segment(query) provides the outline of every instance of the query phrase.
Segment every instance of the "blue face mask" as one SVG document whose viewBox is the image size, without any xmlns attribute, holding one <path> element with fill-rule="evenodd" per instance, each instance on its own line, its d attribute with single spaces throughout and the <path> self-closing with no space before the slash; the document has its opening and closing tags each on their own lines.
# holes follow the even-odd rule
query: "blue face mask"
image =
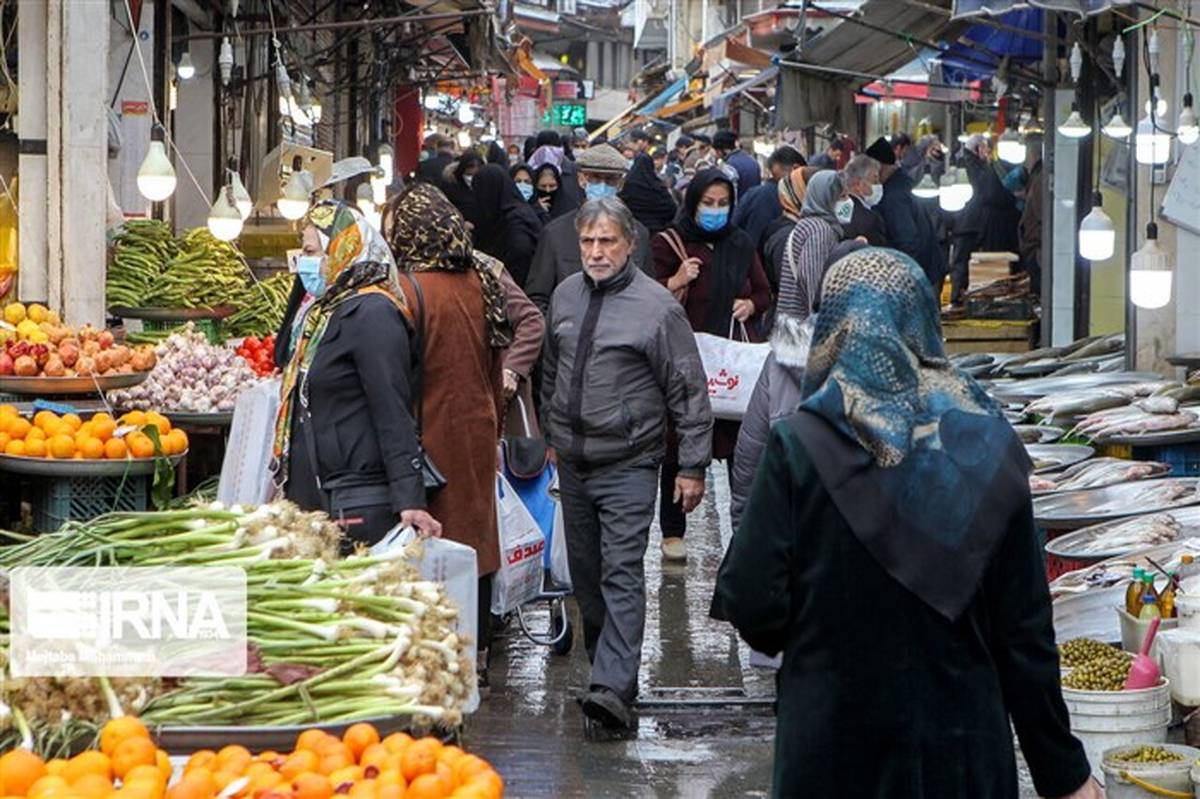
<svg viewBox="0 0 1200 799">
<path fill-rule="evenodd" d="M 326 286 L 323 271 L 325 256 L 301 255 L 296 259 L 297 273 L 306 291 L 313 296 L 319 298 L 326 292 Z"/>
<path fill-rule="evenodd" d="M 532 184 L 524 183 L 517 183 L 516 185 L 518 190 L 524 199 L 528 201 L 532 198 L 534 191 Z"/>
<path fill-rule="evenodd" d="M 702 229 L 709 232 L 715 232 L 725 227 L 728 221 L 730 212 L 728 207 L 722 208 L 702 208 L 698 209 L 697 222 Z"/>
<path fill-rule="evenodd" d="M 609 184 L 596 182 L 589 182 L 586 187 L 585 193 L 588 200 L 596 199 L 611 198 L 617 196 L 617 187 Z"/>
</svg>

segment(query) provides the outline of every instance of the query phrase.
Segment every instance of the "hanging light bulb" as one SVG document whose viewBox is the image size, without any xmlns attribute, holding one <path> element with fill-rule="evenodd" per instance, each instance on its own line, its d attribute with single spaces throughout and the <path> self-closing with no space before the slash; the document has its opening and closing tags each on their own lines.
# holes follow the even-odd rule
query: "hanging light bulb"
<svg viewBox="0 0 1200 799">
<path fill-rule="evenodd" d="M 383 205 L 387 202 L 387 198 L 386 194 L 389 183 L 385 179 L 379 170 L 370 179 L 370 186 L 374 203 L 378 206 Z"/>
<path fill-rule="evenodd" d="M 913 188 L 912 192 L 914 196 L 927 199 L 937 198 L 939 195 L 939 189 L 937 185 L 930 174 L 926 173 L 918 184 Z"/>
<path fill-rule="evenodd" d="M 1083 119 L 1077 107 L 1073 104 L 1071 113 L 1068 117 L 1058 128 L 1058 132 L 1065 137 L 1073 139 L 1080 139 L 1088 136 L 1091 132 L 1091 128 Z"/>
<path fill-rule="evenodd" d="M 1156 124 L 1149 114 L 1138 123 L 1135 139 L 1135 156 L 1138 163 L 1146 165 L 1159 165 L 1167 163 L 1170 159 L 1171 145 L 1171 135 Z"/>
<path fill-rule="evenodd" d="M 218 60 L 218 67 L 223 85 L 228 86 L 231 80 L 234 63 L 234 58 L 233 49 L 229 39 L 225 37 L 222 42 L 219 53 Z"/>
<path fill-rule="evenodd" d="M 356 190 L 356 205 L 365 217 L 376 210 L 373 188 L 370 182 L 361 182 Z"/>
<path fill-rule="evenodd" d="M 216 198 L 211 207 L 207 222 L 207 227 L 214 237 L 222 241 L 231 241 L 239 236 L 243 228 L 243 218 L 238 209 L 231 200 L 233 192 L 232 187 L 227 184 L 218 191 Z"/>
<path fill-rule="evenodd" d="M 1114 40 L 1112 57 L 1115 74 L 1120 77 L 1122 73 L 1126 57 L 1126 51 L 1122 36 L 1118 35 Z"/>
<path fill-rule="evenodd" d="M 949 169 L 942 179 L 938 194 L 940 208 L 948 212 L 953 213 L 963 210 L 973 195 L 973 191 L 965 172 L 957 169 Z"/>
<path fill-rule="evenodd" d="M 1073 45 L 1069 59 L 1069 64 L 1072 80 L 1075 84 L 1079 84 L 1083 63 L 1083 53 L 1080 45 L 1077 40 Z"/>
<path fill-rule="evenodd" d="M 1147 225 L 1146 242 L 1132 257 L 1130 273 L 1130 299 L 1138 308 L 1155 309 L 1163 307 L 1170 301 L 1173 276 L 1169 254 L 1159 246 L 1157 225 L 1152 222 Z"/>
<path fill-rule="evenodd" d="M 190 56 L 190 52 L 185 50 L 182 55 L 176 67 L 176 74 L 180 81 L 187 81 L 193 78 L 197 72 Z"/>
<path fill-rule="evenodd" d="M 146 156 L 139 169 L 137 176 L 137 184 L 139 191 L 145 198 L 154 202 L 164 201 L 171 196 L 175 189 L 177 180 L 173 166 L 167 156 L 163 141 L 152 139 Z"/>
<path fill-rule="evenodd" d="M 310 206 L 311 180 L 310 173 L 294 168 L 281 196 L 276 202 L 277 208 L 282 216 L 289 220 L 298 220 L 306 214 Z"/>
<path fill-rule="evenodd" d="M 390 185 L 393 179 L 394 151 L 390 145 L 385 143 L 378 148 L 378 162 L 379 167 L 383 172 L 383 178 L 386 185 Z"/>
<path fill-rule="evenodd" d="M 968 131 L 964 130 L 957 137 L 957 142 L 964 144 L 970 139 L 971 135 Z"/>
<path fill-rule="evenodd" d="M 465 148 L 471 146 L 471 137 L 468 131 L 464 129 L 459 131 L 457 135 L 457 141 L 460 148 Z"/>
<path fill-rule="evenodd" d="M 1123 118 L 1119 110 L 1117 110 L 1107 124 L 1103 128 L 1103 132 L 1112 139 L 1125 140 L 1133 133 L 1133 129 Z"/>
<path fill-rule="evenodd" d="M 1164 117 L 1167 113 L 1169 109 L 1169 105 L 1166 100 L 1159 96 L 1153 107 L 1156 116 L 1160 118 Z M 1144 106 L 1145 111 L 1148 115 L 1151 111 L 1152 105 L 1150 100 L 1147 100 Z"/>
<path fill-rule="evenodd" d="M 1027 151 L 1026 145 L 1019 134 L 1014 130 L 1010 128 L 999 137 L 997 145 L 997 152 L 1000 159 L 1006 162 L 1015 164 L 1024 162 Z"/>
<path fill-rule="evenodd" d="M 1112 221 L 1102 208 L 1102 195 L 1096 191 L 1093 196 L 1093 206 L 1089 214 L 1081 221 L 1078 238 L 1079 255 L 1091 261 L 1102 261 L 1112 257 L 1115 249 L 1116 232 Z"/>
<path fill-rule="evenodd" d="M 469 103 L 465 101 L 459 104 L 457 114 L 459 122 L 465 125 L 472 123 L 475 118 L 475 112 Z"/>
<path fill-rule="evenodd" d="M 322 112 L 322 106 L 319 100 L 314 99 L 311 105 L 310 117 L 314 124 L 321 122 Z"/>
<path fill-rule="evenodd" d="M 1193 96 L 1190 92 L 1184 95 L 1183 104 L 1178 123 L 1177 133 L 1180 143 L 1186 146 L 1200 141 L 1200 121 L 1193 106 L 1194 102 Z"/>
<path fill-rule="evenodd" d="M 251 197 L 239 175 L 235 170 L 230 170 L 230 178 L 233 201 L 237 209 L 242 220 L 248 219 L 253 209 L 253 202 Z"/>
</svg>

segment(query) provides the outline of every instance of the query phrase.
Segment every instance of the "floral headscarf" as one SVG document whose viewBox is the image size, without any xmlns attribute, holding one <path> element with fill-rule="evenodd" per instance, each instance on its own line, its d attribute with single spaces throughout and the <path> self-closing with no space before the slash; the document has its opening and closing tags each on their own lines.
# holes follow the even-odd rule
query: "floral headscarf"
<svg viewBox="0 0 1200 799">
<path fill-rule="evenodd" d="M 399 269 L 412 272 L 433 271 L 464 271 L 471 269 L 477 273 L 482 285 L 489 345 L 494 348 L 504 348 L 512 343 L 512 328 L 508 318 L 506 295 L 492 266 L 493 260 L 474 250 L 462 216 L 439 189 L 428 184 L 417 183 L 407 188 L 391 201 L 385 212 L 388 225 L 387 238 Z"/>
<path fill-rule="evenodd" d="M 326 276 L 329 287 L 325 294 L 311 302 L 297 315 L 292 340 L 292 352 L 282 374 L 281 403 L 276 421 L 273 450 L 276 484 L 281 487 L 286 484 L 295 402 L 308 407 L 307 376 L 333 313 L 346 300 L 368 293 L 377 293 L 387 298 L 407 317 L 408 312 L 404 296 L 399 287 L 395 264 L 391 252 L 379 231 L 357 210 L 342 202 L 327 200 L 316 204 L 307 215 L 305 223 L 315 228 L 327 259 Z"/>
<path fill-rule="evenodd" d="M 809 179 L 821 170 L 814 167 L 799 167 L 792 170 L 789 176 L 778 182 L 778 196 L 785 215 L 794 220 L 799 221 Z"/>
</svg>

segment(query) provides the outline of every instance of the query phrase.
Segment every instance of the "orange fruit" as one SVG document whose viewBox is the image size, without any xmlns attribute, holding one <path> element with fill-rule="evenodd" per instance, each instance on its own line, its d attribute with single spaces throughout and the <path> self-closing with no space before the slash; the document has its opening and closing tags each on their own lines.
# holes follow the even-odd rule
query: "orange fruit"
<svg viewBox="0 0 1200 799">
<path fill-rule="evenodd" d="M 259 773 L 252 777 L 244 790 L 238 793 L 251 795 L 252 796 L 260 792 L 269 790 L 283 784 L 284 778 L 274 770 L 268 769 L 267 771 Z"/>
<path fill-rule="evenodd" d="M 4 451 L 6 455 L 15 456 L 25 456 L 25 441 L 18 439 L 14 439 L 7 443 Z"/>
<path fill-rule="evenodd" d="M 377 799 L 403 799 L 406 790 L 406 786 L 392 784 L 379 786 L 377 795 Z"/>
<path fill-rule="evenodd" d="M 454 768 L 457 779 L 460 784 L 467 784 L 476 776 L 490 770 L 490 766 L 484 759 L 472 754 L 466 754 L 455 763 Z"/>
<path fill-rule="evenodd" d="M 363 769 L 359 766 L 351 765 L 335 770 L 328 775 L 331 783 L 335 788 L 335 792 L 338 787 L 348 783 L 353 784 L 363 779 L 364 775 Z"/>
<path fill-rule="evenodd" d="M 413 740 L 410 736 L 404 733 L 394 733 L 384 738 L 382 743 L 389 751 L 395 754 L 401 753 Z"/>
<path fill-rule="evenodd" d="M 253 759 L 252 754 L 242 745 L 228 745 L 218 751 L 216 761 L 224 769 L 239 772 L 243 772 Z"/>
<path fill-rule="evenodd" d="M 103 441 L 109 440 L 112 436 L 116 429 L 116 423 L 110 418 L 98 419 L 98 415 L 91 420 L 93 435 Z"/>
<path fill-rule="evenodd" d="M 35 427 L 43 428 L 48 420 L 57 419 L 57 415 L 52 412 L 47 410 L 43 410 L 35 414 L 33 418 L 33 423 Z"/>
<path fill-rule="evenodd" d="M 144 412 L 135 410 L 127 413 L 121 417 L 122 423 L 138 427 L 144 426 L 147 422 L 147 416 Z"/>
<path fill-rule="evenodd" d="M 127 782 L 123 781 L 120 789 L 113 794 L 118 796 L 122 799 L 163 799 L 165 792 L 165 786 L 156 781 L 140 780 Z"/>
<path fill-rule="evenodd" d="M 467 785 L 482 785 L 488 787 L 488 796 L 492 799 L 499 799 L 503 796 L 504 788 L 504 784 L 502 779 L 496 771 L 490 769 L 475 776 Z"/>
<path fill-rule="evenodd" d="M 378 786 L 375 780 L 364 780 L 353 784 L 348 793 L 350 799 L 377 799 L 378 791 Z"/>
<path fill-rule="evenodd" d="M 71 791 L 85 799 L 103 799 L 115 790 L 111 781 L 98 773 L 86 773 L 78 779 L 71 782 Z"/>
<path fill-rule="evenodd" d="M 33 428 L 29 421 L 22 418 L 18 418 L 9 424 L 7 432 L 14 439 L 24 439 L 30 432 Z"/>
<path fill-rule="evenodd" d="M 36 427 L 32 427 L 25 437 L 25 441 L 27 442 L 34 440 L 46 441 L 47 437 L 45 432 L 40 428 Z"/>
<path fill-rule="evenodd" d="M 105 444 L 101 439 L 94 437 L 86 437 L 82 442 L 77 445 L 77 449 L 83 456 L 86 460 L 99 460 L 104 458 L 105 452 Z"/>
<path fill-rule="evenodd" d="M 193 789 L 207 797 L 215 796 L 219 789 L 216 778 L 207 768 L 199 767 L 186 772 L 177 784 L 188 783 L 195 787 Z"/>
<path fill-rule="evenodd" d="M 255 756 L 254 760 L 261 762 L 274 764 L 274 761 L 278 760 L 282 763 L 282 756 L 279 752 L 272 750 L 266 750 Z"/>
<path fill-rule="evenodd" d="M 381 772 L 376 781 L 381 788 L 393 785 L 398 786 L 402 788 L 406 786 L 406 782 L 402 774 L 399 770 L 393 770 L 389 769 Z"/>
<path fill-rule="evenodd" d="M 404 795 L 405 799 L 444 799 L 447 794 L 441 781 L 436 774 L 425 774 L 418 777 L 408 785 Z"/>
<path fill-rule="evenodd" d="M 156 761 L 155 765 L 163 776 L 165 784 L 170 781 L 174 772 L 174 768 L 167 753 L 163 749 L 158 749 L 156 753 Z"/>
<path fill-rule="evenodd" d="M 216 753 L 211 750 L 198 750 L 191 755 L 185 765 L 184 770 L 185 774 L 194 769 L 205 769 L 214 764 L 216 757 Z"/>
<path fill-rule="evenodd" d="M 10 404 L 4 404 L 0 406 L 0 414 L 7 413 L 14 415 L 18 414 L 17 408 Z"/>
<path fill-rule="evenodd" d="M 55 758 L 46 762 L 46 772 L 51 775 L 58 776 L 65 776 L 66 769 L 68 761 L 61 758 Z"/>
<path fill-rule="evenodd" d="M 153 443 L 149 437 L 142 433 L 131 433 L 125 437 L 125 442 L 131 456 L 135 458 L 150 458 L 154 456 L 155 452 Z"/>
<path fill-rule="evenodd" d="M 62 417 L 62 421 L 74 431 L 78 431 L 83 423 L 81 419 L 77 414 L 69 413 Z"/>
<path fill-rule="evenodd" d="M 124 460 L 127 456 L 127 448 L 123 440 L 118 438 L 113 438 L 104 443 L 104 458 L 111 460 Z"/>
<path fill-rule="evenodd" d="M 46 766 L 43 760 L 32 752 L 26 749 L 14 749 L 0 756 L 0 782 L 4 787 L 4 792 L 8 795 L 25 795 L 31 786 L 47 774 Z"/>
<path fill-rule="evenodd" d="M 74 440 L 71 435 L 63 434 L 59 434 L 50 439 L 48 444 L 49 450 L 49 454 L 56 459 L 70 459 L 74 456 L 76 449 Z"/>
<path fill-rule="evenodd" d="M 316 752 L 319 744 L 326 738 L 329 737 L 323 730 L 317 729 L 309 729 L 302 732 L 297 738 L 295 746 L 295 751 L 306 750 Z"/>
<path fill-rule="evenodd" d="M 430 746 L 426 744 L 427 738 L 420 741 L 415 742 L 406 749 L 402 756 L 402 772 L 404 776 L 410 783 L 417 777 L 434 772 L 437 764 L 437 752 Z"/>
<path fill-rule="evenodd" d="M 333 787 L 328 777 L 317 773 L 306 772 L 298 775 L 292 780 L 292 789 L 297 799 L 329 799 L 333 794 Z"/>
<path fill-rule="evenodd" d="M 444 791 L 448 794 L 452 792 L 458 786 L 458 781 L 451 766 L 443 762 L 439 761 L 436 766 L 435 774 L 442 783 Z"/>
<path fill-rule="evenodd" d="M 54 418 L 46 421 L 41 427 L 48 439 L 58 435 L 69 432 L 73 433 L 72 429 L 58 418 Z"/>
<path fill-rule="evenodd" d="M 208 792 L 204 786 L 198 782 L 185 780 L 181 780 L 166 791 L 163 799 L 210 799 L 216 794 Z"/>
<path fill-rule="evenodd" d="M 342 740 L 350 749 L 357 761 L 368 747 L 381 743 L 378 731 L 373 725 L 366 723 L 357 723 L 352 725 L 345 731 Z"/>
<path fill-rule="evenodd" d="M 451 795 L 451 799 L 492 799 L 490 787 L 480 784 L 472 784 L 465 786 L 461 786 Z"/>
<path fill-rule="evenodd" d="M 2 452 L 7 445 L 12 439 L 7 433 L 0 430 L 0 452 Z"/>
<path fill-rule="evenodd" d="M 315 753 L 309 750 L 299 749 L 286 757 L 280 768 L 280 773 L 286 778 L 291 779 L 302 773 L 316 770 L 319 765 L 320 759 Z"/>
<path fill-rule="evenodd" d="M 45 775 L 33 782 L 29 787 L 26 795 L 31 799 L 37 799 L 43 797 L 64 795 L 70 791 L 69 783 L 62 776 Z M 10 789 L 6 780 L 6 790 Z"/>
<path fill-rule="evenodd" d="M 96 421 L 103 420 L 112 421 L 113 417 L 109 413 L 105 412 L 98 412 L 93 414 L 90 421 Z"/>
<path fill-rule="evenodd" d="M 241 779 L 241 775 L 233 771 L 219 770 L 212 773 L 213 779 L 217 785 L 218 789 L 222 791 L 235 780 Z"/>
<path fill-rule="evenodd" d="M 438 760 L 452 766 L 460 759 L 467 754 L 462 749 L 456 746 L 445 746 L 438 755 Z"/>
<path fill-rule="evenodd" d="M 170 433 L 171 427 L 169 420 L 161 414 L 152 411 L 145 415 L 145 424 L 156 426 L 161 437 Z"/>
<path fill-rule="evenodd" d="M 359 753 L 358 762 L 362 767 L 375 766 L 382 770 L 384 764 L 391 755 L 387 748 L 380 743 L 374 743 L 367 747 Z"/>
<path fill-rule="evenodd" d="M 165 790 L 167 782 L 156 765 L 139 765 L 129 770 L 122 779 L 122 787 L 141 783 L 146 783 L 161 789 Z"/>
<path fill-rule="evenodd" d="M 70 783 L 74 783 L 84 776 L 90 774 L 98 774 L 111 783 L 112 777 L 112 768 L 108 757 L 99 751 L 90 750 L 80 753 L 68 761 L 63 775 Z"/>
<path fill-rule="evenodd" d="M 149 738 L 144 738 L 135 735 L 124 739 L 118 743 L 112 753 L 111 758 L 113 773 L 124 780 L 125 776 L 139 766 L 148 766 L 154 769 L 157 776 L 157 749 Z"/>
<path fill-rule="evenodd" d="M 270 764 L 255 760 L 251 760 L 246 766 L 243 771 L 243 775 L 249 777 L 253 780 L 266 774 L 275 772 Z"/>
<path fill-rule="evenodd" d="M 353 765 L 353 761 L 347 754 L 340 752 L 334 752 L 334 753 L 322 756 L 317 769 L 319 773 L 329 776 L 340 770 Z"/>
<path fill-rule="evenodd" d="M 45 439 L 35 438 L 31 437 L 25 441 L 25 454 L 27 457 L 40 458 L 45 458 L 47 455 L 47 447 Z"/>
</svg>

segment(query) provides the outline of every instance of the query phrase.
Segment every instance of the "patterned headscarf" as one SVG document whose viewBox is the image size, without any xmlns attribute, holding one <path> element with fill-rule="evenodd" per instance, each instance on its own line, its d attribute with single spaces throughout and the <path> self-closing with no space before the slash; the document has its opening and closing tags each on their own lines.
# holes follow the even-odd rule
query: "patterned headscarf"
<svg viewBox="0 0 1200 799">
<path fill-rule="evenodd" d="M 974 380 L 954 367 L 947 358 L 943 348 L 937 302 L 920 268 L 908 256 L 893 250 L 868 247 L 837 261 L 826 275 L 804 383 L 802 407 L 821 416 L 868 451 L 879 466 L 887 468 L 901 465 L 915 448 L 940 448 L 938 420 L 950 410 L 1003 419 L 999 409 Z"/>
<path fill-rule="evenodd" d="M 836 215 L 835 207 L 845 192 L 845 182 L 840 173 L 832 170 L 824 170 L 810 178 L 807 182 L 806 192 L 802 204 L 801 217 L 813 217 L 822 219 L 832 225 L 840 238 L 843 228 Z"/>
<path fill-rule="evenodd" d="M 326 280 L 329 287 L 324 295 L 310 303 L 298 314 L 292 338 L 292 352 L 282 374 L 281 403 L 276 421 L 273 450 L 276 484 L 281 487 L 286 484 L 292 426 L 296 400 L 307 408 L 308 402 L 307 376 L 333 313 L 346 300 L 368 293 L 376 293 L 388 298 L 403 314 L 408 315 L 406 303 L 398 284 L 395 264 L 390 251 L 379 232 L 358 210 L 338 201 L 328 200 L 316 204 L 308 213 L 304 224 L 315 227 L 326 258 Z"/>
<path fill-rule="evenodd" d="M 808 180 L 822 169 L 804 166 L 793 169 L 789 175 L 778 182 L 778 196 L 785 215 L 794 220 L 800 220 L 801 211 L 806 193 Z"/>
<path fill-rule="evenodd" d="M 512 343 L 512 328 L 508 318 L 506 295 L 489 258 L 474 250 L 462 216 L 437 188 L 425 183 L 417 183 L 407 188 L 391 201 L 385 212 L 388 223 L 387 237 L 399 269 L 414 272 L 441 270 L 446 271 L 464 271 L 471 269 L 477 273 L 482 285 L 489 344 L 492 348 L 503 348 Z"/>
</svg>

